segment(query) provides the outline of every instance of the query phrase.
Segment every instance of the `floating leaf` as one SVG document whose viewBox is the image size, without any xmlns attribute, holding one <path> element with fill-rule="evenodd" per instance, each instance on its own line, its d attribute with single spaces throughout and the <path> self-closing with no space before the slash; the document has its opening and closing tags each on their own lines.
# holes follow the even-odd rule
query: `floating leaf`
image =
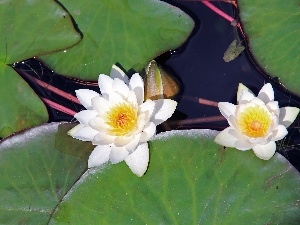
<svg viewBox="0 0 300 225">
<path fill-rule="evenodd" d="M 85 170 L 87 165 L 87 157 L 93 148 L 93 146 L 85 142 L 79 141 L 67 136 L 67 131 L 74 125 L 68 124 L 64 124 L 52 123 L 33 128 L 2 140 L 0 146 L 0 224 L 46 224 L 49 218 L 56 206 L 66 193 Z"/>
<path fill-rule="evenodd" d="M 5 0 L 0 2 L 0 13 L 2 17 L 0 24 L 0 79 L 1 85 L 0 96 L 0 103 L 2 106 L 0 110 L 0 137 L 4 137 L 16 131 L 40 124 L 47 121 L 48 117 L 46 109 L 44 105 L 29 86 L 23 81 L 15 71 L 7 65 L 22 60 L 48 52 L 51 52 L 67 48 L 77 43 L 81 38 L 79 34 L 75 31 L 69 14 L 58 4 L 52 0 L 37 1 Z"/>
<path fill-rule="evenodd" d="M 52 52 L 70 47 L 80 41 L 81 37 L 74 29 L 72 21 L 70 16 L 59 4 L 52 0 L 36 1 L 8 0 L 1 1 L 0 13 L 2 17 L 0 24 L 0 41 L 0 61 L 9 64 L 48 52 Z"/>
<path fill-rule="evenodd" d="M 11 67 L 7 66 L 3 66 L 1 70 L 0 79 L 1 86 L 0 93 L 0 103 L 3 107 L 0 107 L 0 137 L 4 137 L 9 135 L 15 132 L 31 126 L 37 125 L 48 120 L 47 112 L 45 106 L 38 97 L 29 86 Z"/>
<path fill-rule="evenodd" d="M 160 134 L 156 139 L 150 142 L 150 162 L 148 170 L 144 176 L 140 178 L 131 173 L 124 162 L 112 166 L 108 164 L 96 169 L 91 169 L 86 172 L 65 197 L 52 217 L 50 224 L 218 224 L 239 224 L 242 220 L 242 224 L 281 224 L 298 225 L 300 221 L 299 209 L 300 211 L 300 185 L 299 174 L 283 157 L 278 154 L 268 161 L 261 160 L 251 151 L 242 152 L 235 149 L 225 149 L 221 146 L 214 144 L 213 139 L 217 132 L 206 130 L 195 130 L 193 131 L 173 131 Z"/>
<path fill-rule="evenodd" d="M 299 95 L 300 77 L 300 11 L 299 0 L 291 0 L 287 1 L 277 0 L 270 1 L 252 0 L 239 0 L 238 3 L 240 12 L 240 16 L 243 27 L 249 40 L 249 48 L 255 59 L 262 69 L 266 71 L 270 75 L 274 77 L 279 77 L 281 82 L 291 90 Z"/>
<path fill-rule="evenodd" d="M 57 73 L 72 77 L 89 80 L 97 80 L 99 73 L 109 74 L 112 65 L 118 62 L 123 66 L 126 71 L 132 68 L 139 71 L 153 58 L 168 50 L 179 47 L 187 38 L 193 29 L 194 23 L 192 19 L 179 9 L 162 1 L 156 0 L 132 0 L 122 1 L 118 0 L 102 1 L 71 1 L 61 0 L 60 2 L 67 8 L 74 18 L 79 28 L 83 34 L 83 39 L 79 44 L 65 52 L 60 52 L 39 58 Z"/>
</svg>

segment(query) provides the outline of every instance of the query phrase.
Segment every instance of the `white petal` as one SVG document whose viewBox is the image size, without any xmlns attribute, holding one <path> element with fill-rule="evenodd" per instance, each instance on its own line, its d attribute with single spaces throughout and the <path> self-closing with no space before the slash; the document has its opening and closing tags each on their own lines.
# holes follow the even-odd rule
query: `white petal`
<svg viewBox="0 0 300 225">
<path fill-rule="evenodd" d="M 145 113 L 139 113 L 138 116 L 138 120 L 135 128 L 132 132 L 132 133 L 137 134 L 137 133 L 141 133 L 145 126 L 149 120 L 148 116 L 147 119 Z"/>
<path fill-rule="evenodd" d="M 137 100 L 139 105 L 143 103 L 144 99 L 144 84 L 143 80 L 139 74 L 137 72 L 135 75 L 134 73 L 130 80 L 129 85 L 129 86 L 135 93 L 137 97 Z"/>
<path fill-rule="evenodd" d="M 239 99 L 238 103 L 241 104 L 246 104 L 248 103 L 255 98 L 255 97 L 253 93 L 249 91 L 243 90 Z"/>
<path fill-rule="evenodd" d="M 137 147 L 140 143 L 141 133 L 134 135 L 134 137 L 131 142 L 130 142 L 126 145 L 124 146 L 129 153 L 131 153 L 136 150 Z"/>
<path fill-rule="evenodd" d="M 273 131 L 272 130 L 276 129 L 279 124 L 279 117 L 276 115 L 272 115 L 271 118 L 272 123 L 271 124 L 269 128 L 269 131 Z"/>
<path fill-rule="evenodd" d="M 239 116 L 241 112 L 243 112 L 248 106 L 249 108 L 249 104 L 251 107 L 251 104 L 249 103 L 245 104 L 241 104 L 236 106 L 235 115 L 233 116 L 238 117 Z"/>
<path fill-rule="evenodd" d="M 109 146 L 105 145 L 103 146 L 98 146 L 94 149 L 89 157 L 88 162 L 88 168 L 95 167 L 95 166 L 99 166 L 108 161 L 109 160 L 110 150 L 111 148 Z"/>
<path fill-rule="evenodd" d="M 233 129 L 228 132 L 236 138 L 236 139 L 241 140 L 249 140 L 249 138 L 247 137 L 237 129 Z"/>
<path fill-rule="evenodd" d="M 243 151 L 248 150 L 252 148 L 254 144 L 247 140 L 238 139 L 235 143 L 235 148 L 239 149 L 237 150 L 241 150 Z"/>
<path fill-rule="evenodd" d="M 233 137 L 231 130 L 232 132 L 233 128 L 229 127 L 219 133 L 216 137 L 214 141 L 215 142 L 220 145 L 227 147 L 234 147 L 234 145 L 237 140 L 237 139 L 234 135 Z"/>
<path fill-rule="evenodd" d="M 129 97 L 128 96 L 129 90 L 128 86 L 123 82 L 125 81 L 123 81 L 118 78 L 117 78 L 113 80 L 113 84 L 112 85 L 113 91 L 117 92 L 125 98 Z"/>
<path fill-rule="evenodd" d="M 169 99 L 160 99 L 154 101 L 155 103 L 155 110 L 154 114 L 150 120 L 156 125 L 158 125 L 165 121 L 169 118 L 171 117 L 175 110 L 177 105 L 177 102 L 173 100 Z"/>
<path fill-rule="evenodd" d="M 134 138 L 134 135 L 124 135 L 122 136 L 117 136 L 114 143 L 117 147 L 122 147 L 126 145 L 131 142 Z"/>
<path fill-rule="evenodd" d="M 127 99 L 127 102 L 131 104 L 133 107 L 137 109 L 138 107 L 137 97 L 133 91 L 129 91 Z"/>
<path fill-rule="evenodd" d="M 264 160 L 269 160 L 274 154 L 276 150 L 276 145 L 274 141 L 272 141 L 265 145 L 257 145 L 253 147 L 253 150 L 257 157 Z"/>
<path fill-rule="evenodd" d="M 146 122 L 148 122 L 153 114 L 155 109 L 156 104 L 155 103 L 153 100 L 147 99 L 149 100 L 147 100 L 139 106 L 139 114 L 140 114 L 144 113 L 144 117 L 143 117 Z"/>
<path fill-rule="evenodd" d="M 118 67 L 119 66 L 113 65 L 110 73 L 110 77 L 113 79 L 117 78 L 121 80 L 127 84 L 128 84 L 128 79 L 127 75 Z"/>
<path fill-rule="evenodd" d="M 256 142 L 256 144 L 264 145 L 270 143 L 268 142 L 272 141 L 273 135 L 274 134 L 270 133 L 265 136 L 266 137 L 261 138 L 260 142 Z"/>
<path fill-rule="evenodd" d="M 285 126 L 283 125 L 278 125 L 276 130 L 275 130 L 271 133 L 273 133 L 272 141 L 277 141 L 283 139 L 288 133 L 288 132 Z"/>
<path fill-rule="evenodd" d="M 84 141 L 92 141 L 94 137 L 94 136 L 99 132 L 95 130 L 88 126 L 85 126 L 81 128 L 76 130 L 75 132 L 71 132 L 74 134 L 70 135 L 74 138 Z"/>
<path fill-rule="evenodd" d="M 268 103 L 266 104 L 268 105 L 266 105 L 268 109 L 271 113 L 273 113 L 277 116 L 279 116 L 279 109 L 278 102 L 276 101 L 272 101 Z"/>
<path fill-rule="evenodd" d="M 243 140 L 248 140 L 251 144 L 255 144 L 253 145 L 252 146 L 252 147 L 257 144 L 263 144 L 260 142 L 264 141 L 265 137 L 261 137 L 255 138 L 251 137 Z M 269 142 L 268 140 L 267 144 Z"/>
<path fill-rule="evenodd" d="M 139 145 L 136 150 L 125 158 L 125 161 L 126 163 L 133 173 L 140 177 L 146 172 L 148 166 L 149 160 L 149 154 L 148 143 L 144 143 L 144 144 Z"/>
<path fill-rule="evenodd" d="M 112 145 L 110 155 L 110 160 L 112 164 L 114 164 L 118 163 L 122 161 L 126 158 L 129 153 L 126 149 L 125 147 L 117 147 L 114 145 Z"/>
<path fill-rule="evenodd" d="M 90 118 L 89 125 L 89 126 L 95 130 L 99 131 L 103 131 L 102 132 L 107 130 L 108 128 L 109 130 L 109 127 L 105 122 L 102 117 L 95 117 L 91 119 Z"/>
<path fill-rule="evenodd" d="M 266 104 L 269 102 L 274 100 L 274 91 L 271 84 L 269 83 L 268 83 L 264 85 L 260 91 L 257 97 L 260 99 Z"/>
<path fill-rule="evenodd" d="M 94 97 L 91 101 L 92 107 L 97 111 L 99 115 L 101 115 L 106 112 L 106 111 L 110 105 L 109 101 L 104 98 L 103 97 L 99 95 L 99 96 Z"/>
<path fill-rule="evenodd" d="M 113 79 L 110 77 L 104 74 L 100 74 L 98 80 L 98 84 L 102 95 L 105 96 L 106 96 L 112 92 L 112 87 Z"/>
<path fill-rule="evenodd" d="M 279 123 L 285 126 L 286 127 L 288 127 L 293 123 L 297 116 L 299 112 L 299 108 L 293 107 L 282 107 L 284 108 L 280 108 L 279 121 Z"/>
<path fill-rule="evenodd" d="M 100 95 L 96 92 L 88 89 L 80 89 L 75 91 L 77 97 L 81 104 L 87 109 L 92 109 L 91 100 L 93 98 Z"/>
<path fill-rule="evenodd" d="M 256 97 L 252 99 L 249 104 L 257 105 L 262 106 L 266 105 L 264 104 L 266 103 L 259 98 L 256 98 Z"/>
<path fill-rule="evenodd" d="M 97 145 L 106 145 L 113 144 L 115 139 L 115 136 L 113 136 L 109 135 L 104 132 L 100 132 L 98 133 L 94 136 L 94 137 L 92 141 L 92 144 Z"/>
<path fill-rule="evenodd" d="M 251 93 L 252 93 L 249 88 L 244 85 L 241 83 L 240 82 L 238 86 L 237 97 L 237 102 L 239 102 L 242 94 L 244 92 L 242 91 L 247 91 Z"/>
<path fill-rule="evenodd" d="M 218 105 L 220 111 L 223 116 L 227 119 L 228 119 L 228 117 L 235 114 L 236 109 L 236 105 L 233 104 L 228 102 L 219 102 Z"/>
<path fill-rule="evenodd" d="M 232 115 L 233 116 L 229 116 L 227 120 L 230 126 L 236 129 L 238 129 L 238 126 L 235 119 L 236 119 L 236 116 Z"/>
<path fill-rule="evenodd" d="M 112 106 L 123 103 L 126 103 L 124 99 L 119 93 L 115 92 L 111 92 L 109 95 L 109 104 Z"/>
<path fill-rule="evenodd" d="M 150 138 L 154 136 L 156 132 L 156 127 L 154 123 L 150 122 L 148 122 L 145 126 L 141 134 L 141 136 L 140 141 L 143 142 L 147 142 Z"/>
<path fill-rule="evenodd" d="M 85 125 L 80 123 L 80 124 L 77 125 L 68 131 L 67 134 L 73 137 L 74 133 L 81 129 L 85 127 Z"/>
<path fill-rule="evenodd" d="M 89 120 L 93 118 L 99 114 L 94 110 L 84 110 L 82 111 L 81 111 L 75 114 L 74 117 L 81 123 L 87 126 L 88 126 L 88 124 Z"/>
</svg>

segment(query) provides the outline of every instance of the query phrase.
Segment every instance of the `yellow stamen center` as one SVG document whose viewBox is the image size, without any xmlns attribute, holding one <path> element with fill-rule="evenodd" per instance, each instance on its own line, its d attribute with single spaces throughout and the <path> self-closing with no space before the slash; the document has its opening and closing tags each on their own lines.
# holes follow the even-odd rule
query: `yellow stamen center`
<svg viewBox="0 0 300 225">
<path fill-rule="evenodd" d="M 263 137 L 268 134 L 267 133 L 271 124 L 272 120 L 270 115 L 267 111 L 267 110 L 263 108 L 258 106 L 253 106 L 255 107 L 249 107 L 239 114 L 238 120 L 237 123 L 239 128 L 242 133 L 249 137 L 255 138 L 259 137 Z"/>
<path fill-rule="evenodd" d="M 119 136 L 125 135 L 131 132 L 137 125 L 137 110 L 133 108 L 130 104 L 122 103 L 112 107 L 108 113 L 106 123 L 108 125 L 111 127 L 110 131 L 112 135 Z"/>
</svg>

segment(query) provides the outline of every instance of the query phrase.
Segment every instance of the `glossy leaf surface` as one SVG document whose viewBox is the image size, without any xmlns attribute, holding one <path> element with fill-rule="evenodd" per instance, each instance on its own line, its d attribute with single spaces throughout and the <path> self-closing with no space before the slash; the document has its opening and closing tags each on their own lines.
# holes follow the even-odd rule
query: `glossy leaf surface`
<svg viewBox="0 0 300 225">
<path fill-rule="evenodd" d="M 291 0 L 287 1 L 277 0 L 268 1 L 254 0 L 239 0 L 238 4 L 240 11 L 240 16 L 243 27 L 249 39 L 250 50 L 256 60 L 262 69 L 266 71 L 270 76 L 280 78 L 280 81 L 292 91 L 299 95 L 300 75 L 300 11 L 299 0 Z"/>
<path fill-rule="evenodd" d="M 125 70 L 134 69 L 139 71 L 153 58 L 168 50 L 177 48 L 185 41 L 193 29 L 194 23 L 192 19 L 179 9 L 162 1 L 156 0 L 132 0 L 122 1 L 118 0 L 102 1 L 75 1 L 62 0 L 61 2 L 73 16 L 80 30 L 83 34 L 83 39 L 79 44 L 65 52 L 61 52 L 41 57 L 45 63 L 58 73 L 72 77 L 89 80 L 97 80 L 99 73 L 109 74 L 112 64 L 119 63 Z"/>
<path fill-rule="evenodd" d="M 158 138 L 150 142 L 150 162 L 148 170 L 144 176 L 139 178 L 130 171 L 124 162 L 115 165 L 107 164 L 102 167 L 87 171 L 65 197 L 52 218 L 49 224 L 217 224 L 240 224 L 241 220 L 245 224 L 299 224 L 300 220 L 299 210 L 300 190 L 299 174 L 282 156 L 277 155 L 267 162 L 256 157 L 252 151 L 241 152 L 235 149 L 224 149 L 212 142 L 217 132 L 206 130 L 193 131 L 174 131 L 158 135 Z"/>
<path fill-rule="evenodd" d="M 58 4 L 52 0 L 37 1 L 37 0 L 30 1 L 14 0 L 3 0 L 1 2 L 0 13 L 2 17 L 0 24 L 0 62 L 13 64 L 12 63 L 49 52 L 52 52 L 64 49 L 73 45 L 80 41 L 81 37 L 74 29 L 70 15 Z"/>
<path fill-rule="evenodd" d="M 65 133 L 74 125 L 68 124 L 60 125 L 57 123 L 52 123 L 33 128 L 2 140 L 0 146 L 0 224 L 46 224 L 55 207 L 71 187 L 86 169 L 87 163 L 87 158 L 93 148 L 93 146 L 70 137 Z"/>
<path fill-rule="evenodd" d="M 3 107 L 0 107 L 0 137 L 4 137 L 9 135 L 14 132 L 18 131 L 31 126 L 37 125 L 44 121 L 48 120 L 47 112 L 45 106 L 35 93 L 30 87 L 12 68 L 8 66 L 4 66 L 1 70 L 0 79 L 1 86 L 0 91 L 0 103 Z"/>
<path fill-rule="evenodd" d="M 52 52 L 70 47 L 80 41 L 81 37 L 74 29 L 70 16 L 59 4 L 52 0 L 38 1 L 5 0 L 0 2 L 0 13 L 1 17 L 0 26 L 0 81 L 1 85 L 0 96 L 0 102 L 1 106 L 0 113 L 0 137 L 4 137 L 16 131 L 40 124 L 47 121 L 48 117 L 46 109 L 44 105 L 29 86 L 19 76 L 15 71 L 7 65 L 22 60 L 49 52 Z"/>
</svg>

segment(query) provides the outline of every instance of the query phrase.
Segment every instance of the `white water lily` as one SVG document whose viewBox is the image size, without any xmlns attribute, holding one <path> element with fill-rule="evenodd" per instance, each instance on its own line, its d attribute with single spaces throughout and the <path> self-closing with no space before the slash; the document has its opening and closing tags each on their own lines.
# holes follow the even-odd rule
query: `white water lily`
<svg viewBox="0 0 300 225">
<path fill-rule="evenodd" d="M 110 77 L 103 74 L 99 75 L 98 81 L 101 93 L 86 89 L 81 89 L 76 91 L 77 98 L 86 109 L 73 116 L 81 123 L 67 133 L 77 139 L 84 141 L 91 141 L 93 145 L 97 145 L 91 154 L 88 161 L 88 167 L 99 166 L 110 160 L 113 165 L 124 160 L 131 170 L 138 176 L 142 176 L 147 170 L 149 158 L 148 140 L 152 138 L 156 132 L 156 126 L 168 119 L 173 113 L 178 103 L 170 99 L 148 100 L 144 101 L 144 83 L 141 77 L 138 73 L 134 74 L 129 81 L 125 73 L 117 66 L 113 65 L 110 75 Z"/>
<path fill-rule="evenodd" d="M 257 97 L 244 85 L 240 84 L 238 89 L 237 98 L 238 106 L 227 102 L 220 102 L 218 105 L 221 114 L 227 119 L 230 126 L 218 134 L 215 139 L 215 142 L 226 147 L 233 147 L 239 150 L 246 150 L 253 149 L 254 153 L 260 158 L 266 160 L 270 159 L 274 154 L 276 150 L 276 141 L 280 140 L 286 136 L 288 132 L 286 128 L 291 125 L 296 118 L 299 112 L 299 109 L 295 107 L 287 107 L 279 108 L 277 101 L 274 101 L 274 92 L 271 84 L 267 83 L 261 89 Z"/>
</svg>

